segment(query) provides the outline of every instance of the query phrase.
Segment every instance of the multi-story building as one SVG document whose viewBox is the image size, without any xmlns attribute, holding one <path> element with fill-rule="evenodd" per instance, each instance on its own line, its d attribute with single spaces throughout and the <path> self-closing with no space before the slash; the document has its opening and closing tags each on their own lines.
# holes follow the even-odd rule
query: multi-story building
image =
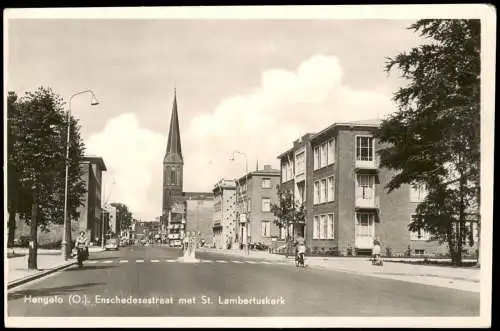
<svg viewBox="0 0 500 331">
<path fill-rule="evenodd" d="M 186 232 L 194 232 L 198 234 L 198 240 L 203 240 L 207 244 L 211 242 L 213 237 L 212 228 L 214 205 L 214 196 L 212 193 L 200 192 L 185 192 L 186 201 Z"/>
<path fill-rule="evenodd" d="M 248 243 L 252 245 L 259 243 L 263 243 L 267 245 L 271 245 L 272 239 L 279 237 L 279 227 L 273 222 L 275 218 L 270 205 L 278 203 L 277 187 L 280 183 L 280 170 L 274 169 L 269 165 L 265 165 L 263 169 L 250 172 L 237 180 L 236 193 L 236 214 L 237 234 L 234 240 L 238 243 L 244 244 Z M 247 234 L 247 241 L 243 240 Z"/>
<path fill-rule="evenodd" d="M 233 247 L 236 236 L 236 222 L 235 215 L 236 203 L 235 199 L 236 187 L 236 182 L 233 180 L 221 179 L 214 185 L 213 192 L 213 224 L 212 228 L 213 232 L 213 240 L 212 245 L 219 249 Z"/>
<path fill-rule="evenodd" d="M 86 192 L 82 200 L 83 204 L 78 209 L 79 214 L 78 225 L 78 231 L 72 233 L 72 238 L 76 238 L 79 231 L 86 231 L 90 241 L 95 243 L 101 240 L 105 224 L 102 211 L 101 197 L 102 189 L 102 172 L 107 170 L 103 158 L 95 156 L 85 156 L 80 164 L 82 171 L 82 178 L 85 183 Z"/>
<path fill-rule="evenodd" d="M 423 232 L 413 233 L 408 230 L 408 226 L 419 203 L 426 193 L 406 184 L 388 194 L 385 186 L 396 172 L 379 166 L 379 158 L 376 152 L 381 146 L 373 136 L 379 124 L 378 120 L 346 123 L 336 123 L 315 134 L 307 134 L 296 141 L 291 149 L 278 156 L 281 163 L 281 188 L 294 191 L 297 203 L 304 203 L 306 214 L 306 224 L 287 230 L 305 237 L 309 254 L 352 255 L 370 253 L 375 237 L 379 238 L 383 245 L 384 253 L 399 254 L 426 255 L 445 253 L 447 248 L 429 239 L 429 234 Z"/>
</svg>

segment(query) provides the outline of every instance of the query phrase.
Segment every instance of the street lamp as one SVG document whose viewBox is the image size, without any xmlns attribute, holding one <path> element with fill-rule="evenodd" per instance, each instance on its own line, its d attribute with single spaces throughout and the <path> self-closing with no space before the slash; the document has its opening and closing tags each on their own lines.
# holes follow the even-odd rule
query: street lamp
<svg viewBox="0 0 500 331">
<path fill-rule="evenodd" d="M 69 157 L 70 139 L 71 109 L 72 99 L 76 96 L 86 93 L 91 93 L 91 101 L 90 105 L 94 106 L 99 104 L 95 95 L 92 90 L 86 90 L 79 92 L 72 95 L 69 100 L 69 108 L 67 114 L 67 130 L 66 153 L 66 158 L 65 181 L 65 186 L 64 209 L 64 225 L 62 245 L 62 254 L 66 261 L 69 257 L 70 253 L 68 241 L 71 237 L 71 227 L 68 223 L 68 191 Z"/>
<path fill-rule="evenodd" d="M 243 242 L 245 250 L 245 252 L 248 256 L 249 252 L 249 248 L 248 237 L 249 239 L 248 230 L 248 224 L 249 220 L 248 213 L 249 211 L 247 207 L 246 200 L 242 198 L 244 204 L 245 214 L 245 220 L 244 231 Z M 232 154 L 230 158 L 231 162 L 235 160 L 235 155 L 237 154 L 241 155 L 245 157 L 246 166 L 245 171 L 245 177 L 246 193 L 248 196 L 248 159 L 246 154 L 242 152 L 235 150 Z M 241 184 L 240 186 L 240 191 L 241 189 Z M 241 192 L 240 195 L 241 197 Z"/>
</svg>

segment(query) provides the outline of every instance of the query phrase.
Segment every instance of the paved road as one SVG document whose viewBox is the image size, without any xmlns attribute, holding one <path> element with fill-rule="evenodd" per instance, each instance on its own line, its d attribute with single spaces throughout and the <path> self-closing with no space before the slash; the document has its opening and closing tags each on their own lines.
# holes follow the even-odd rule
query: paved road
<svg viewBox="0 0 500 331">
<path fill-rule="evenodd" d="M 177 249 L 152 246 L 134 248 L 126 247 L 117 252 L 93 253 L 82 269 L 73 267 L 32 283 L 11 290 L 8 294 L 8 316 L 106 316 L 110 317 L 125 316 L 303 316 L 476 316 L 479 312 L 479 293 L 468 292 L 318 269 L 299 269 L 283 263 L 206 253 L 199 253 L 200 263 L 181 263 L 176 260 L 180 253 Z M 157 304 L 110 303 L 96 301 L 100 295 L 101 300 L 120 298 L 154 298 L 158 300 Z M 239 295 L 241 299 L 267 298 L 267 304 L 226 304 L 225 299 L 237 299 Z M 86 304 L 69 304 L 70 296 L 75 300 L 81 298 Z M 57 300 L 63 302 L 44 304 L 33 300 Z M 187 299 L 185 303 L 178 302 L 180 298 Z"/>
</svg>

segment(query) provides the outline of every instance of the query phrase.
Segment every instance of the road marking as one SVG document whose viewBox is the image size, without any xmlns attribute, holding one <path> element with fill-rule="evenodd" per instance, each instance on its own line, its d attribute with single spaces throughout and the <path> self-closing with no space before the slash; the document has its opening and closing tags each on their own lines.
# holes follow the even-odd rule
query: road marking
<svg viewBox="0 0 500 331">
<path fill-rule="evenodd" d="M 94 264 L 98 262 L 99 261 L 93 260 L 92 261 L 88 261 L 87 263 L 92 264 Z"/>
<path fill-rule="evenodd" d="M 157 263 L 161 261 L 158 260 L 151 260 L 152 263 Z"/>
<path fill-rule="evenodd" d="M 172 262 L 176 262 L 176 260 L 165 260 L 165 262 L 172 263 Z"/>
<path fill-rule="evenodd" d="M 221 263 L 228 263 L 228 261 L 224 260 L 216 260 L 216 262 Z"/>
<path fill-rule="evenodd" d="M 244 262 L 236 260 L 232 261 L 234 263 L 240 263 L 238 264 L 244 263 Z"/>
<path fill-rule="evenodd" d="M 252 264 L 256 264 L 258 262 L 252 261 L 246 261 L 246 263 Z"/>
<path fill-rule="evenodd" d="M 214 261 L 210 260 L 206 260 L 202 259 L 201 261 L 200 259 L 200 262 L 205 263 L 210 263 Z"/>
<path fill-rule="evenodd" d="M 120 260 L 119 263 L 128 263 L 128 260 Z"/>
<path fill-rule="evenodd" d="M 145 261 L 143 260 L 136 260 L 136 263 L 142 263 Z"/>
<path fill-rule="evenodd" d="M 262 264 L 273 264 L 271 262 L 265 261 L 261 261 Z"/>
<path fill-rule="evenodd" d="M 108 264 L 114 262 L 111 260 L 106 260 L 108 261 L 103 261 L 103 263 Z"/>
</svg>

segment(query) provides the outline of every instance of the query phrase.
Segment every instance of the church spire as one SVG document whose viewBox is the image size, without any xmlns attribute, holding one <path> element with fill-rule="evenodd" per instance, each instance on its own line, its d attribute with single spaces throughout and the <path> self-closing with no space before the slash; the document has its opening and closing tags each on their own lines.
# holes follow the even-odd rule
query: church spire
<svg viewBox="0 0 500 331">
<path fill-rule="evenodd" d="M 183 162 L 181 146 L 180 134 L 178 117 L 177 106 L 176 94 L 176 90 L 174 87 L 174 98 L 172 110 L 170 126 L 167 147 L 165 157 L 165 161 L 172 162 Z"/>
</svg>

